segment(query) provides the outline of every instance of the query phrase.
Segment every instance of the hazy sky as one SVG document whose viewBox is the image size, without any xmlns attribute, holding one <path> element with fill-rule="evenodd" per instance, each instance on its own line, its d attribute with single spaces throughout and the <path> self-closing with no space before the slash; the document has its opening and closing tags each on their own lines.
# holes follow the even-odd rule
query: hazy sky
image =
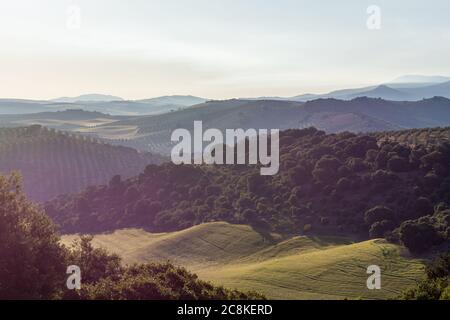
<svg viewBox="0 0 450 320">
<path fill-rule="evenodd" d="M 212 98 L 223 98 L 261 96 L 288 96 L 311 92 L 321 92 L 353 86 L 362 86 L 387 81 L 404 74 L 450 75 L 450 1 L 388 0 L 303 1 L 299 0 L 88 0 L 0 0 L 0 97 L 43 99 L 87 93 L 106 93 L 133 99 L 172 94 L 189 94 Z M 381 8 L 381 30 L 368 30 L 366 23 L 368 18 L 367 7 L 374 4 Z M 80 8 L 80 24 L 77 23 L 77 8 Z"/>
</svg>

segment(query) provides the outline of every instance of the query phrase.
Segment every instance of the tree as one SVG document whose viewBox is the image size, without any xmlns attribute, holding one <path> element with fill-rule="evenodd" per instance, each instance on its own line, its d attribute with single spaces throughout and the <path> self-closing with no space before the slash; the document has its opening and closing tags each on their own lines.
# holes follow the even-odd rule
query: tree
<svg viewBox="0 0 450 320">
<path fill-rule="evenodd" d="M 424 219 L 420 219 L 416 221 L 406 221 L 402 223 L 399 230 L 400 234 L 400 239 L 403 243 L 411 252 L 416 253 L 422 253 L 431 247 L 436 244 L 441 240 L 439 235 L 435 228 L 427 221 Z"/>
<path fill-rule="evenodd" d="M 320 182 L 324 183 L 328 183 L 335 180 L 337 175 L 338 170 L 342 163 L 335 157 L 329 156 L 323 156 L 316 164 L 314 169 L 312 173 L 315 179 Z"/>
<path fill-rule="evenodd" d="M 383 206 L 378 206 L 374 207 L 366 211 L 364 215 L 365 222 L 369 225 L 371 225 L 376 222 L 384 220 L 392 220 L 394 217 L 394 213 L 390 208 Z"/>
<path fill-rule="evenodd" d="M 416 217 L 419 217 L 431 214 L 433 213 L 433 206 L 431 202 L 428 198 L 424 197 L 420 197 L 415 201 L 414 206 L 414 208 Z"/>
<path fill-rule="evenodd" d="M 394 156 L 388 160 L 387 166 L 390 171 L 395 172 L 401 172 L 408 171 L 409 169 L 409 164 L 408 160 L 402 157 L 396 156 Z"/>
<path fill-rule="evenodd" d="M 53 225 L 47 216 L 36 207 L 26 200 L 22 192 L 20 177 L 17 173 L 9 176 L 0 176 L 0 299 L 47 299 L 54 298 L 56 293 L 65 283 L 66 269 L 65 257 L 67 253 L 59 246 L 59 238 L 56 234 Z"/>
<path fill-rule="evenodd" d="M 416 285 L 416 287 L 407 290 L 399 297 L 408 300 L 450 300 L 450 253 L 445 254 L 442 254 L 426 266 L 425 270 L 427 277 Z"/>
<path fill-rule="evenodd" d="M 371 238 L 375 238 L 384 237 L 385 233 L 392 230 L 395 226 L 395 224 L 390 220 L 381 220 L 383 221 L 378 221 L 372 224 L 369 231 L 369 234 Z"/>
</svg>

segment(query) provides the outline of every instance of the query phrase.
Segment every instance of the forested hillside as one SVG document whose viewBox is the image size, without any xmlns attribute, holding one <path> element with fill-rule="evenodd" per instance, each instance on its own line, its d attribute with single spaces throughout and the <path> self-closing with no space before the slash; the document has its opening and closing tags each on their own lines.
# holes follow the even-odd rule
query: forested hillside
<svg viewBox="0 0 450 320">
<path fill-rule="evenodd" d="M 394 131 L 382 132 L 378 132 L 373 134 L 379 142 L 396 142 L 413 147 L 417 145 L 429 146 L 434 145 L 438 145 L 444 143 L 450 143 L 450 130 L 447 126 L 443 128 L 436 128 L 414 129 Z"/>
<path fill-rule="evenodd" d="M 434 246 L 445 246 L 449 238 L 450 202 L 450 146 L 445 140 L 438 144 L 409 146 L 394 141 L 378 143 L 376 137 L 350 133 L 328 134 L 313 128 L 299 130 L 288 130 L 281 133 L 280 142 L 280 172 L 274 176 L 261 176 L 255 166 L 236 165 L 232 166 L 176 166 L 170 163 L 158 166 L 150 164 L 139 176 L 126 180 L 116 176 L 107 185 L 90 188 L 78 194 L 61 196 L 46 204 L 47 213 L 59 224 L 63 232 L 96 232 L 128 227 L 143 227 L 151 231 L 168 231 L 181 229 L 204 222 L 222 220 L 234 223 L 250 224 L 259 230 L 302 234 L 315 233 L 335 235 L 340 234 L 350 234 L 364 238 L 386 237 L 391 240 L 403 242 L 413 252 L 423 252 Z"/>
<path fill-rule="evenodd" d="M 231 128 L 276 128 L 281 130 L 314 127 L 329 133 L 348 131 L 357 133 L 443 126 L 450 126 L 450 100 L 442 97 L 436 97 L 419 101 L 391 101 L 380 99 L 361 97 L 349 101 L 333 99 L 316 99 L 305 103 L 293 101 L 267 100 L 248 100 L 236 99 L 220 101 L 210 101 L 188 108 L 158 115 L 134 117 L 114 117 L 113 121 L 106 122 L 90 127 L 85 127 L 75 130 L 105 139 L 113 144 L 128 146 L 140 150 L 169 155 L 172 145 L 170 138 L 172 131 L 178 128 L 193 129 L 193 121 L 201 120 L 205 129 L 210 128 L 226 129 Z"/>
<path fill-rule="evenodd" d="M 106 184 L 114 175 L 119 174 L 125 177 L 129 177 L 137 174 L 144 169 L 146 165 L 153 163 L 160 163 L 163 159 L 159 156 L 146 153 L 139 153 L 131 148 L 107 145 L 91 138 L 52 130 L 37 125 L 28 127 L 14 128 L 6 128 L 0 129 L 0 172 L 6 173 L 16 170 L 20 171 L 23 176 L 25 193 L 33 199 L 42 201 L 63 193 L 77 192 L 90 185 Z"/>
</svg>

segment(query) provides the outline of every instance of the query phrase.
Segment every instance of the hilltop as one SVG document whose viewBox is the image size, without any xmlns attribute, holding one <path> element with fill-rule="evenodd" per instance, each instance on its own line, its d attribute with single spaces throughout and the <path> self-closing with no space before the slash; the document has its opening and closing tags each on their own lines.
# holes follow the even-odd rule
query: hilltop
<svg viewBox="0 0 450 320">
<path fill-rule="evenodd" d="M 76 102 L 88 102 L 101 101 L 105 102 L 116 101 L 121 101 L 124 99 L 123 98 L 116 96 L 100 94 L 84 94 L 74 97 L 62 97 L 54 99 L 50 101 L 57 102 L 71 103 Z"/>
</svg>

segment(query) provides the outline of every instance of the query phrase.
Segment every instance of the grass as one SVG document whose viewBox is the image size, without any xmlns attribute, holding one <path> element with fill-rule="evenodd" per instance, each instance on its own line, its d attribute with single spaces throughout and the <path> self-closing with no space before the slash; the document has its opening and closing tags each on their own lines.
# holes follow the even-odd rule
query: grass
<svg viewBox="0 0 450 320">
<path fill-rule="evenodd" d="M 263 293 L 269 298 L 282 299 L 385 299 L 394 296 L 415 283 L 423 274 L 423 266 L 421 261 L 407 257 L 403 248 L 379 239 L 353 243 L 341 238 L 317 238 L 301 236 L 286 238 L 278 234 L 262 235 L 248 226 L 215 222 L 201 225 L 177 232 L 153 234 L 137 229 L 118 230 L 110 234 L 102 234 L 94 236 L 94 244 L 121 255 L 126 263 L 168 260 L 196 272 L 201 278 L 226 287 L 244 290 L 256 290 Z M 382 290 L 368 290 L 366 286 L 367 277 L 366 270 L 368 266 L 374 264 L 380 266 L 382 273 Z M 75 239 L 75 235 L 63 236 L 63 243 L 68 244 Z"/>
</svg>

